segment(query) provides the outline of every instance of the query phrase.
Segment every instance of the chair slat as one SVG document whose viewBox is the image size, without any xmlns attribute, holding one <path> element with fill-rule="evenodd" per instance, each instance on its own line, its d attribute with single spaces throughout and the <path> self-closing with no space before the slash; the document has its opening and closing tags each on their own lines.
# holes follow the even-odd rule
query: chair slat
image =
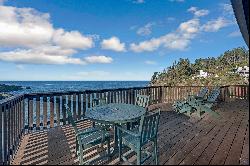
<svg viewBox="0 0 250 166">
<path fill-rule="evenodd" d="M 125 128 L 120 127 L 118 133 L 122 132 L 125 134 L 119 134 L 119 160 L 124 159 L 122 160 L 128 161 L 125 154 L 124 155 L 120 154 L 122 153 L 122 143 L 130 148 L 137 153 L 137 165 L 140 165 L 144 163 L 147 158 L 144 158 L 143 155 L 144 150 L 142 150 L 142 146 L 146 145 L 149 141 L 153 141 L 154 151 L 154 155 L 150 155 L 154 157 L 155 162 L 156 166 L 158 163 L 157 142 L 157 134 L 159 121 L 160 111 L 159 109 L 158 112 L 154 113 L 150 113 L 141 117 L 139 129 L 139 133 L 138 134 L 138 129 L 129 130 L 123 129 Z M 148 152 L 149 157 L 151 152 Z"/>
</svg>

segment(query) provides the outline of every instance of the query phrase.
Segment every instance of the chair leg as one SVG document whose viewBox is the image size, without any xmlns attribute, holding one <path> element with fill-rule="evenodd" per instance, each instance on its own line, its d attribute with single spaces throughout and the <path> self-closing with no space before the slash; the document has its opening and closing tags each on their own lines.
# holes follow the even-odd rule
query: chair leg
<svg viewBox="0 0 250 166">
<path fill-rule="evenodd" d="M 79 147 L 78 142 L 76 137 L 76 157 L 80 156 L 79 155 Z"/>
<path fill-rule="evenodd" d="M 119 145 L 119 161 L 122 161 L 122 141 L 121 132 L 119 129 L 118 133 L 118 137 L 119 143 L 118 147 Z"/>
<path fill-rule="evenodd" d="M 107 143 L 107 151 L 109 158 L 110 156 L 110 138 L 108 138 Z"/>
<path fill-rule="evenodd" d="M 155 164 L 158 165 L 158 154 L 157 150 L 158 152 L 157 141 L 157 137 L 154 142 L 154 150 L 155 160 Z"/>
<path fill-rule="evenodd" d="M 83 149 L 85 148 L 81 147 L 84 145 L 80 145 L 79 151 L 80 151 L 79 155 L 78 159 L 79 157 L 79 165 L 83 165 L 84 164 L 83 159 Z"/>
<path fill-rule="evenodd" d="M 141 165 L 141 149 L 140 146 L 137 150 L 137 165 Z"/>
</svg>

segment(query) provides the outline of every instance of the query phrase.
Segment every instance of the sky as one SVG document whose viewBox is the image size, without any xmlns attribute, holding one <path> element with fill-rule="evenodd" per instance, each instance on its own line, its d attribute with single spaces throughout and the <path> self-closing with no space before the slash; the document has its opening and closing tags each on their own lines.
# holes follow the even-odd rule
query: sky
<svg viewBox="0 0 250 166">
<path fill-rule="evenodd" d="M 124 81 L 129 80 L 150 80 L 154 72 L 159 72 L 181 58 L 188 58 L 192 63 L 196 58 L 217 57 L 225 51 L 242 46 L 247 47 L 242 37 L 234 15 L 230 0 L 104 0 L 8 0 L 0 0 L 0 81 L 61 81 L 114 80 Z"/>
</svg>

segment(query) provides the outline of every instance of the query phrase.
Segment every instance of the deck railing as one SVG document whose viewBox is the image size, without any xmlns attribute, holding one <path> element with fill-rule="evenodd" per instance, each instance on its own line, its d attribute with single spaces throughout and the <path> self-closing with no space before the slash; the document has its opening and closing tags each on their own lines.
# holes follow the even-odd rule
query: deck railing
<svg viewBox="0 0 250 166">
<path fill-rule="evenodd" d="M 9 164 L 10 160 L 17 148 L 22 135 L 26 133 L 55 127 L 56 126 L 68 124 L 68 121 L 66 111 L 64 104 L 68 104 L 72 111 L 73 115 L 76 119 L 81 119 L 88 107 L 91 107 L 92 100 L 95 98 L 106 98 L 107 103 L 125 103 L 134 104 L 136 95 L 139 94 L 146 95 L 150 95 L 150 104 L 165 103 L 172 103 L 177 100 L 183 100 L 188 94 L 197 94 L 202 87 L 203 86 L 178 86 L 174 87 L 164 86 L 159 86 L 157 87 L 122 88 L 118 89 L 91 90 L 72 92 L 63 92 L 43 93 L 27 94 L 13 97 L 0 102 L 0 108 L 1 112 L 0 117 L 1 121 L 0 126 L 0 164 Z M 219 101 L 224 101 L 228 98 L 234 98 L 249 99 L 249 87 L 244 85 L 240 85 L 238 86 L 226 86 L 220 87 L 220 94 Z M 214 87 L 210 85 L 209 90 L 213 89 Z"/>
</svg>

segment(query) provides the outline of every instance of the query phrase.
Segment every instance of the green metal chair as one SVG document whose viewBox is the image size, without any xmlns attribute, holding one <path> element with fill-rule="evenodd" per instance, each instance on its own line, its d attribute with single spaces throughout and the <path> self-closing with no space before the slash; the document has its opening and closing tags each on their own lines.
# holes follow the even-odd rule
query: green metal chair
<svg viewBox="0 0 250 166">
<path fill-rule="evenodd" d="M 192 105 L 191 107 L 188 103 L 184 103 L 179 110 L 178 114 L 179 113 L 183 113 L 187 115 L 187 116 L 191 116 L 191 115 L 194 111 L 193 112 Z"/>
<path fill-rule="evenodd" d="M 107 104 L 107 99 L 105 98 L 96 98 L 92 100 L 92 107 L 99 106 L 103 106 L 101 105 Z"/>
<path fill-rule="evenodd" d="M 135 104 L 142 107 L 147 108 L 149 104 L 149 100 L 150 96 L 144 95 L 139 95 L 139 93 L 136 97 L 136 101 Z"/>
<path fill-rule="evenodd" d="M 220 94 L 220 90 L 219 88 L 215 88 L 215 90 L 214 88 L 208 96 L 207 99 L 203 100 L 195 99 L 197 100 L 192 100 L 188 101 L 188 103 L 191 107 L 197 111 L 199 116 L 200 116 L 204 113 L 207 112 L 213 115 L 214 116 L 218 117 L 219 115 L 219 114 L 215 112 L 211 109 L 216 103 L 217 105 L 217 99 Z"/>
<path fill-rule="evenodd" d="M 137 105 L 147 109 L 149 105 L 149 100 L 150 96 L 137 94 L 136 97 L 135 105 Z M 139 125 L 139 121 L 135 121 L 135 122 L 130 123 L 130 127 L 133 128 L 138 125 Z"/>
<path fill-rule="evenodd" d="M 174 110 L 175 111 L 179 113 L 182 113 L 187 111 L 191 109 L 187 106 L 187 103 L 191 101 L 191 102 L 197 100 L 204 100 L 206 95 L 208 91 L 208 88 L 206 87 L 205 87 L 201 88 L 201 89 L 197 95 L 188 95 L 187 99 L 183 101 L 178 101 L 174 102 L 174 104 L 172 106 Z"/>
<path fill-rule="evenodd" d="M 202 99 L 202 101 L 205 97 L 208 91 L 208 88 L 206 87 L 205 87 L 201 88 L 201 89 L 197 95 L 191 95 L 187 96 L 195 99 Z"/>
<path fill-rule="evenodd" d="M 84 162 L 83 155 L 83 151 L 86 149 L 96 145 L 101 144 L 106 142 L 107 144 L 107 154 L 109 157 L 110 153 L 110 133 L 107 131 L 97 127 L 91 127 L 81 130 L 80 131 L 77 127 L 77 123 L 88 120 L 86 118 L 82 120 L 74 121 L 72 114 L 68 106 L 66 106 L 67 109 L 68 119 L 71 125 L 73 126 L 76 136 L 75 135 L 76 141 L 76 156 L 78 157 L 80 166 L 81 165 L 90 163 L 87 161 Z"/>
<path fill-rule="evenodd" d="M 106 104 L 107 104 L 107 98 L 94 98 L 92 101 L 91 107 L 95 107 L 102 106 Z M 101 128 L 108 130 L 112 127 L 113 127 L 113 124 L 105 124 L 101 123 L 93 122 L 93 126 Z"/>
<path fill-rule="evenodd" d="M 118 131 L 119 145 L 119 160 L 122 161 L 120 160 L 128 161 L 126 157 L 131 152 L 136 152 L 137 158 L 137 165 L 141 165 L 142 164 L 148 159 L 152 156 L 154 158 L 156 166 L 158 163 L 158 156 L 157 137 L 158 127 L 160 116 L 160 109 L 158 109 L 158 110 L 154 112 L 149 112 L 146 116 L 146 114 L 141 117 L 139 128 L 136 128 L 132 130 L 127 130 L 121 127 L 117 127 Z M 142 145 L 143 146 L 149 143 L 149 142 L 153 142 L 154 148 L 154 152 L 152 153 L 142 149 Z M 128 153 L 122 154 L 122 148 L 123 146 L 127 146 L 131 149 Z"/>
</svg>

